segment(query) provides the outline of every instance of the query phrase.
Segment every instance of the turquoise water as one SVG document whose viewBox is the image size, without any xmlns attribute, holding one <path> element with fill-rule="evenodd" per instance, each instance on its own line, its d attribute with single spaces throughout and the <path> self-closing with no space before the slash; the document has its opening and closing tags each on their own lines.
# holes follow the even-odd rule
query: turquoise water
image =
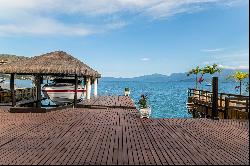
<svg viewBox="0 0 250 166">
<path fill-rule="evenodd" d="M 152 109 L 152 118 L 188 118 L 192 116 L 188 113 L 186 108 L 187 92 L 188 88 L 194 88 L 195 83 L 189 82 L 153 82 L 155 83 L 149 82 L 131 82 L 127 81 L 121 82 L 117 81 L 111 82 L 113 81 L 99 81 L 98 90 L 98 95 L 124 95 L 124 88 L 129 86 L 131 93 L 131 97 L 136 104 L 139 100 L 141 94 L 147 94 L 149 103 Z M 239 83 L 232 82 L 228 83 L 219 83 L 219 92 L 230 93 L 235 94 L 239 94 L 239 91 L 235 90 L 235 86 Z M 18 86 L 27 87 L 32 87 L 31 81 L 27 80 L 17 80 L 16 83 Z M 211 90 L 212 86 L 205 86 L 205 84 L 199 85 L 199 89 Z M 249 95 L 245 91 L 245 87 L 243 85 L 244 95 Z"/>
<path fill-rule="evenodd" d="M 149 103 L 152 109 L 152 113 L 151 118 L 188 118 L 192 116 L 188 113 L 186 108 L 187 92 L 188 88 L 194 88 L 194 83 L 190 82 L 153 82 L 155 83 L 149 82 L 116 82 L 118 81 L 112 82 L 104 82 L 100 81 L 98 86 L 100 95 L 124 95 L 124 87 L 129 87 L 131 92 L 130 95 L 136 104 L 138 102 L 141 94 L 147 94 Z M 236 83 L 219 83 L 219 92 L 238 94 L 239 92 L 235 90 Z M 211 90 L 212 86 L 205 86 L 205 84 L 201 84 L 198 88 L 206 90 Z M 247 94 L 245 91 L 245 95 Z"/>
</svg>

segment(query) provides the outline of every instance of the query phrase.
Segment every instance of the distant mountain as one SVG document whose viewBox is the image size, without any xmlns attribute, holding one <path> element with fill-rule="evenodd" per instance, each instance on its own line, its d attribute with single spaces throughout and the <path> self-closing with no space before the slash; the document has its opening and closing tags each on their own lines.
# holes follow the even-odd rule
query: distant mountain
<svg viewBox="0 0 250 166">
<path fill-rule="evenodd" d="M 162 82 L 169 81 L 168 78 L 168 76 L 160 74 L 154 74 L 150 75 L 146 75 L 137 77 L 129 78 L 123 78 L 119 77 L 121 78 L 107 77 L 103 77 L 99 80 L 104 81 L 137 81 L 141 82 L 139 81 L 144 82 Z"/>
<path fill-rule="evenodd" d="M 168 76 L 160 74 L 154 73 L 156 74 L 141 76 L 132 78 L 133 81 L 145 81 L 156 82 L 160 81 L 162 82 L 169 81 L 168 78 Z"/>
<path fill-rule="evenodd" d="M 148 82 L 170 82 L 181 81 L 186 82 L 195 81 L 195 76 L 193 75 L 188 77 L 187 74 L 188 73 L 173 73 L 169 76 L 161 74 L 157 74 L 156 72 L 156 74 L 140 76 L 138 77 L 129 78 L 125 78 L 103 77 L 102 76 L 101 81 L 129 81 Z M 228 82 L 231 81 L 226 78 L 237 70 L 227 69 L 223 69 L 221 73 L 219 75 L 218 73 L 213 75 L 214 76 L 218 76 L 220 81 L 224 82 Z M 212 76 L 208 74 L 207 74 L 202 77 L 207 81 L 210 81 L 212 78 Z M 249 70 L 241 70 L 239 71 L 249 72 Z"/>
</svg>

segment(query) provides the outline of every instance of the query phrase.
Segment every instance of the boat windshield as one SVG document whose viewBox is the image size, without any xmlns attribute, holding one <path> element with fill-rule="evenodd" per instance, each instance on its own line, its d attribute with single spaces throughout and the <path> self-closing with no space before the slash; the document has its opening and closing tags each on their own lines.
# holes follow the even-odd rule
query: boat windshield
<svg viewBox="0 0 250 166">
<path fill-rule="evenodd" d="M 55 79 L 54 78 L 53 83 L 69 83 L 74 84 L 75 82 L 75 80 L 73 79 Z M 80 80 L 78 80 L 78 84 L 81 84 L 83 82 Z"/>
</svg>

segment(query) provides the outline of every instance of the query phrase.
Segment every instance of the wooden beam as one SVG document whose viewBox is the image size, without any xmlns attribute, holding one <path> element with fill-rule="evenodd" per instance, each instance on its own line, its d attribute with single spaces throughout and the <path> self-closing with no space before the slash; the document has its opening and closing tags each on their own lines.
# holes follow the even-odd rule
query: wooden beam
<svg viewBox="0 0 250 166">
<path fill-rule="evenodd" d="M 41 108 L 41 81 L 42 77 L 39 73 L 37 76 L 36 74 L 36 81 L 37 95 L 37 108 Z"/>
<path fill-rule="evenodd" d="M 212 98 L 212 119 L 219 119 L 218 116 L 218 77 L 213 77 L 212 84 L 212 95 L 213 93 Z"/>
<path fill-rule="evenodd" d="M 77 103 L 77 96 L 78 82 L 78 78 L 76 73 L 75 75 L 75 89 L 74 93 L 75 91 L 74 96 L 74 107 L 76 107 Z"/>
<path fill-rule="evenodd" d="M 10 113 L 46 113 L 46 109 L 44 108 L 40 108 L 26 107 L 11 107 L 10 109 Z"/>
<path fill-rule="evenodd" d="M 12 106 L 13 108 L 16 104 L 16 96 L 14 84 L 15 75 L 13 74 L 11 74 L 10 83 L 11 96 L 12 100 Z"/>
</svg>

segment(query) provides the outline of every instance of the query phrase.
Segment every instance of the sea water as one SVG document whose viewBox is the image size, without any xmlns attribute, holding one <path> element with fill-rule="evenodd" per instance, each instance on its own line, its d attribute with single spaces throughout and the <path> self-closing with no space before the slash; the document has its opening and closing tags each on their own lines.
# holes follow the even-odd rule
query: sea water
<svg viewBox="0 0 250 166">
<path fill-rule="evenodd" d="M 195 83 L 191 82 L 145 82 L 123 81 L 99 81 L 98 88 L 98 95 L 124 95 L 124 88 L 126 87 L 130 88 L 131 93 L 130 95 L 135 104 L 138 106 L 138 102 L 140 98 L 141 94 L 147 95 L 148 101 L 152 111 L 151 118 L 187 118 L 191 117 L 186 108 L 186 106 L 188 91 L 187 93 L 188 88 L 194 88 Z M 230 93 L 235 94 L 239 94 L 239 90 L 234 88 L 240 83 L 232 82 L 225 82 L 227 83 L 219 82 L 219 92 Z M 29 80 L 16 80 L 17 86 L 22 87 L 32 87 L 32 82 Z M 212 86 L 206 86 L 204 82 L 204 84 L 199 84 L 199 89 L 207 90 L 211 91 Z M 248 95 L 249 94 L 245 91 L 245 87 L 243 84 L 242 90 L 244 95 Z M 46 100 L 43 104 L 49 103 L 53 105 L 53 102 Z"/>
<path fill-rule="evenodd" d="M 116 81 L 100 81 L 98 87 L 98 93 L 101 95 L 124 95 L 124 88 L 126 87 L 130 88 L 130 95 L 133 100 L 138 108 L 138 102 L 140 98 L 141 94 L 143 94 L 147 96 L 149 104 L 152 110 L 151 118 L 187 118 L 191 117 L 186 108 L 186 104 L 188 95 L 188 88 L 194 88 L 195 83 L 191 82 L 143 82 L 121 81 L 122 82 Z M 237 94 L 240 92 L 234 87 L 239 83 L 231 82 L 227 82 L 225 83 L 219 83 L 219 92 Z M 204 83 L 199 85 L 198 89 L 200 89 L 212 91 L 212 86 L 208 86 Z M 245 85 L 242 89 L 244 95 L 249 94 L 245 90 Z"/>
</svg>

